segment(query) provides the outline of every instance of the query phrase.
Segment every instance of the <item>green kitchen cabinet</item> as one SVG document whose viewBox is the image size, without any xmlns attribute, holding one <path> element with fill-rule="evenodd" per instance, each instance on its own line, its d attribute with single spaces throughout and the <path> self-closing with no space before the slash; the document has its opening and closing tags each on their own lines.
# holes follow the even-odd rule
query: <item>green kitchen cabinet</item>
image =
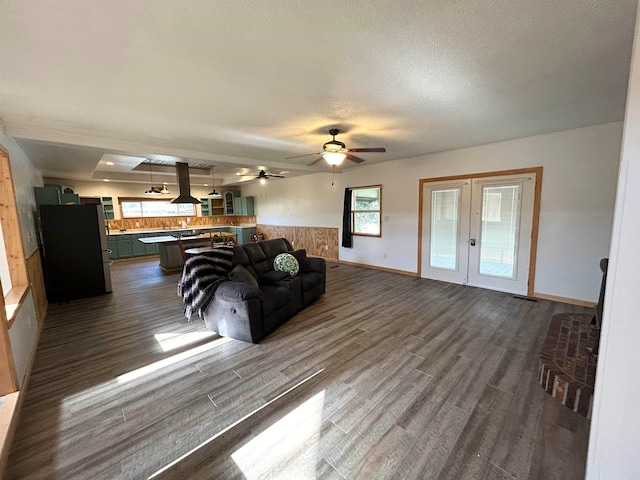
<svg viewBox="0 0 640 480">
<path fill-rule="evenodd" d="M 250 243 L 252 234 L 256 233 L 256 227 L 229 227 L 229 231 L 234 234 L 235 234 L 238 244 L 243 244 Z"/>
<path fill-rule="evenodd" d="M 144 235 L 133 234 L 135 235 L 130 235 L 131 247 L 133 256 L 144 256 L 146 253 L 145 244 L 137 240 Z"/>
<path fill-rule="evenodd" d="M 201 214 L 203 217 L 206 216 L 210 216 L 212 215 L 211 208 L 211 200 L 208 198 L 200 198 L 201 206 Z"/>
<path fill-rule="evenodd" d="M 116 237 L 108 237 L 107 242 L 107 247 L 109 251 L 109 259 L 113 260 L 118 258 L 117 246 L 117 242 L 115 238 Z"/>
<path fill-rule="evenodd" d="M 235 197 L 233 201 L 234 201 L 234 215 L 250 216 L 254 216 L 254 199 L 253 195 L 248 197 Z"/>
<path fill-rule="evenodd" d="M 133 253 L 131 240 L 128 235 L 120 235 L 117 241 L 117 246 L 118 258 L 125 258 L 132 257 Z"/>
<path fill-rule="evenodd" d="M 65 205 L 80 205 L 80 201 L 79 196 L 78 194 L 65 193 L 61 193 L 63 194 L 60 194 L 60 204 Z"/>
<path fill-rule="evenodd" d="M 144 249 L 145 255 L 150 255 L 159 254 L 158 243 L 143 244 L 139 241 L 137 242 L 144 246 Z M 140 235 L 140 237 L 155 237 L 159 235 L 156 233 L 150 233 L 152 234 L 148 234 Z"/>
<path fill-rule="evenodd" d="M 105 215 L 105 217 L 108 221 L 115 218 L 112 197 L 101 197 L 101 201 Z"/>
<path fill-rule="evenodd" d="M 223 201 L 224 215 L 236 215 L 234 207 L 234 199 L 240 196 L 240 191 L 227 191 L 222 193 Z"/>
<path fill-rule="evenodd" d="M 46 186 L 44 187 L 34 187 L 35 200 L 37 205 L 60 205 L 60 189 L 50 186 Z"/>
</svg>

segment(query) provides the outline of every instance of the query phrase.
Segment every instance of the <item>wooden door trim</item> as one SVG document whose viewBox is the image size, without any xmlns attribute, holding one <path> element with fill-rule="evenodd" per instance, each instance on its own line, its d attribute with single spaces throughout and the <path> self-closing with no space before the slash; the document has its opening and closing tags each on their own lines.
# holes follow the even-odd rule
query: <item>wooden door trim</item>
<svg viewBox="0 0 640 480">
<path fill-rule="evenodd" d="M 421 278 L 422 262 L 423 211 L 423 192 L 425 184 L 439 182 L 470 179 L 509 175 L 534 174 L 536 175 L 534 190 L 534 198 L 529 265 L 527 288 L 527 296 L 533 296 L 537 254 L 537 244 L 538 238 L 541 194 L 543 166 L 526 168 L 478 173 L 470 174 L 428 178 L 419 180 L 418 230 L 418 239 L 417 276 Z"/>
</svg>

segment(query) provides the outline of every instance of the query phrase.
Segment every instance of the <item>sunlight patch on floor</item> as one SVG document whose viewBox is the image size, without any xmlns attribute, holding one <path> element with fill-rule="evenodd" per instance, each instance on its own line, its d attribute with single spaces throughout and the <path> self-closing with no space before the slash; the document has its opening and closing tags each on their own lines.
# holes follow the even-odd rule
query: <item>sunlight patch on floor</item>
<svg viewBox="0 0 640 480">
<path fill-rule="evenodd" d="M 151 480 L 169 471 L 174 467 L 179 466 L 184 462 L 188 462 L 190 456 L 199 451 L 203 451 L 213 445 L 216 440 L 231 430 L 241 425 L 255 415 L 263 411 L 305 384 L 313 379 L 324 371 L 324 367 L 316 372 L 310 375 L 295 385 L 266 403 L 262 406 L 251 412 L 214 435 L 210 438 L 193 449 L 167 465 L 147 478 Z M 310 433 L 303 436 L 309 444 L 308 440 L 312 438 L 317 443 L 322 422 L 322 413 L 324 401 L 324 390 L 323 390 L 292 412 L 287 416 L 291 415 L 307 405 L 305 410 L 306 420 L 295 425 L 295 427 Z M 315 479 L 315 472 L 313 475 L 299 474 L 289 477 L 279 477 L 282 478 L 291 478 L 296 480 Z M 311 453 L 315 457 L 315 448 L 307 448 L 307 454 Z M 242 458 L 239 461 L 246 464 L 246 468 L 250 468 L 249 462 Z M 238 454 L 242 448 L 232 454 L 232 457 L 237 454 L 242 457 L 242 453 Z M 251 480 L 259 477 L 247 477 L 247 480 Z M 278 422 L 274 425 L 279 425 L 285 418 Z M 300 416 L 295 414 L 295 418 L 299 420 Z M 291 426 L 288 423 L 283 429 Z M 268 478 L 276 478 L 274 475 Z M 309 467 L 308 472 L 312 471 Z M 263 476 L 260 478 L 267 478 Z"/>
<path fill-rule="evenodd" d="M 258 435 L 231 455 L 247 480 L 256 480 L 266 478 L 273 478 L 299 480 L 316 479 L 316 468 L 319 458 L 317 450 L 320 439 L 320 433 L 323 419 L 324 397 L 324 390 L 305 402 L 290 413 Z"/>
<path fill-rule="evenodd" d="M 178 333 L 161 333 L 153 335 L 165 352 L 187 345 L 199 342 L 200 341 L 217 335 L 217 333 L 210 331 L 202 331 L 198 332 Z"/>
<path fill-rule="evenodd" d="M 118 384 L 125 383 L 152 373 L 166 367 L 202 353 L 220 346 L 233 340 L 229 338 L 221 338 L 188 350 L 145 366 L 117 377 Z"/>
</svg>

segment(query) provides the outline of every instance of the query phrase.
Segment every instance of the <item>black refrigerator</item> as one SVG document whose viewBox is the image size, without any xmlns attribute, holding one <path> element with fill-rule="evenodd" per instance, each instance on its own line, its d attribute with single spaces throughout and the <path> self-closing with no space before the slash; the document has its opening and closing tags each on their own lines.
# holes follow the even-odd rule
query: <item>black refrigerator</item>
<svg viewBox="0 0 640 480">
<path fill-rule="evenodd" d="M 110 262 L 108 253 L 107 240 L 108 230 L 101 205 L 40 205 L 39 210 L 43 265 L 47 297 L 50 302 L 60 302 L 103 294 L 111 292 Z"/>
</svg>

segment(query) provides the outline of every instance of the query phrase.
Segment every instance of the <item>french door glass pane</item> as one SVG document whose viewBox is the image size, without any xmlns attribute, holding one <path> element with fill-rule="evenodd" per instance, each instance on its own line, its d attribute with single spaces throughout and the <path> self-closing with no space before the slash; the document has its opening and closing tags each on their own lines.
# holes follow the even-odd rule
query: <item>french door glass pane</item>
<svg viewBox="0 0 640 480">
<path fill-rule="evenodd" d="M 479 274 L 514 279 L 516 271 L 515 265 L 517 233 L 519 222 L 519 199 L 520 189 L 519 185 L 511 185 L 507 186 L 483 186 L 480 251 Z"/>
<path fill-rule="evenodd" d="M 458 235 L 459 213 L 459 205 L 460 189 L 447 189 L 445 190 L 433 190 L 431 196 L 431 211 L 430 266 L 450 270 L 457 270 Z"/>
</svg>

